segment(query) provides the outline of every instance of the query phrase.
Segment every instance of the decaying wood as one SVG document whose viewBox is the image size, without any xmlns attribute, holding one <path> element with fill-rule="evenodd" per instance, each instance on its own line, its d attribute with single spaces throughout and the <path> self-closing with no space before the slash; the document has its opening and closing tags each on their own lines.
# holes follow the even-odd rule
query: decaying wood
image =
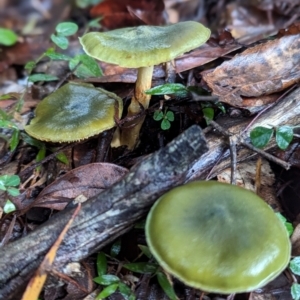
<svg viewBox="0 0 300 300">
<path fill-rule="evenodd" d="M 300 124 L 300 88 L 298 88 L 281 100 L 264 113 L 262 114 L 249 126 L 253 118 L 237 120 L 233 120 L 234 125 L 229 125 L 230 119 L 226 118 L 217 120 L 219 122 L 233 135 L 239 139 L 240 134 L 243 141 L 250 143 L 249 133 L 254 127 L 261 126 L 275 126 L 273 127 L 286 124 L 293 126 Z M 214 131 L 206 135 L 209 149 L 201 158 L 196 161 L 188 173 L 187 172 L 186 182 L 193 180 L 200 179 L 210 178 L 214 177 L 222 171 L 230 166 L 230 161 L 229 142 L 227 138 L 219 134 Z M 250 158 L 256 155 L 256 153 L 243 147 L 238 147 L 237 160 L 239 162 Z M 265 151 L 269 151 L 277 147 L 273 139 L 264 149 Z"/>
<path fill-rule="evenodd" d="M 130 229 L 136 221 L 143 217 L 149 208 L 158 197 L 171 188 L 183 183 L 190 166 L 194 160 L 198 158 L 208 150 L 201 129 L 197 126 L 193 126 L 173 141 L 166 147 L 149 156 L 136 166 L 120 181 L 108 189 L 84 203 L 81 210 L 67 234 L 57 254 L 54 266 L 60 270 L 69 262 L 79 261 L 97 251 L 111 241 Z M 20 293 L 28 281 L 50 247 L 54 242 L 75 209 L 70 207 L 56 215 L 43 225 L 26 236 L 0 249 L 0 299 L 16 299 L 16 295 Z"/>
</svg>

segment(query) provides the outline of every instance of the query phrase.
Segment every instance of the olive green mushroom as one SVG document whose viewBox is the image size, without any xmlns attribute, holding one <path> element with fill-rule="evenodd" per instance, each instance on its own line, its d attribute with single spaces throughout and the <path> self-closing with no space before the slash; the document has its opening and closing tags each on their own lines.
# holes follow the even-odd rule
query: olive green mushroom
<svg viewBox="0 0 300 300">
<path fill-rule="evenodd" d="M 130 117 L 136 115 L 141 112 L 141 105 L 144 109 L 148 108 L 151 96 L 145 94 L 144 91 L 150 89 L 151 85 L 153 70 L 153 66 L 162 63 L 172 60 L 176 57 L 205 43 L 208 39 L 210 35 L 210 30 L 198 22 L 188 21 L 167 26 L 143 26 L 128 28 L 124 28 L 106 32 L 91 32 L 84 35 L 80 40 L 84 50 L 87 54 L 99 60 L 110 63 L 129 68 L 138 68 L 137 78 L 134 95 L 129 106 L 127 116 Z M 123 129 L 121 135 L 121 145 L 127 145 L 129 149 L 133 149 L 137 143 L 140 129 L 144 120 L 142 116 L 139 120 L 135 120 L 135 126 L 130 129 Z"/>
<path fill-rule="evenodd" d="M 262 199 L 252 192 L 239 187 L 217 182 L 199 182 L 190 183 L 172 190 L 163 195 L 152 208 L 147 218 L 146 227 L 146 234 L 147 242 L 153 255 L 164 269 L 188 285 L 205 291 L 226 294 L 251 291 L 263 286 L 279 275 L 286 267 L 290 259 L 290 243 L 287 231 L 282 223 L 273 211 Z"/>
<path fill-rule="evenodd" d="M 122 113 L 123 105 L 122 99 L 116 95 L 100 88 L 96 88 L 89 84 L 68 83 L 42 100 L 37 106 L 35 112 L 35 116 L 31 121 L 29 125 L 25 126 L 25 131 L 34 138 L 45 141 L 54 142 L 69 142 L 81 140 L 98 134 L 115 126 L 115 116 L 120 118 Z"/>
</svg>

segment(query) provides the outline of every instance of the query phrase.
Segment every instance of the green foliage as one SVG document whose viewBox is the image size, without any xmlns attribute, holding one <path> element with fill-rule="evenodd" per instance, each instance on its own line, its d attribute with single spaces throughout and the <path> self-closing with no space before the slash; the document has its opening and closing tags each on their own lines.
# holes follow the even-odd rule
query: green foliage
<svg viewBox="0 0 300 300">
<path fill-rule="evenodd" d="M 6 192 L 6 195 L 9 196 L 15 197 L 19 195 L 20 193 L 18 188 L 17 188 L 20 184 L 20 180 L 19 176 L 15 175 L 3 175 L 1 176 L 0 177 L 0 190 Z M 16 209 L 15 205 L 8 199 L 5 204 L 3 209 L 5 213 L 9 213 L 15 211 Z"/>
<path fill-rule="evenodd" d="M 87 8 L 88 6 L 92 6 L 96 5 L 102 1 L 104 0 L 76 0 L 76 5 L 80 8 Z"/>
<path fill-rule="evenodd" d="M 166 275 L 162 272 L 157 272 L 156 275 L 159 283 L 162 288 L 166 294 L 169 298 L 169 299 L 174 300 L 178 300 L 178 297 L 176 295 L 172 285 L 171 284 L 168 279 Z"/>
<path fill-rule="evenodd" d="M 133 272 L 144 274 L 152 274 L 156 273 L 159 267 L 157 263 L 141 262 L 135 262 L 137 263 L 132 263 L 124 264 L 124 266 L 123 267 Z"/>
<path fill-rule="evenodd" d="M 294 257 L 290 262 L 289 267 L 292 273 L 299 276 L 300 274 L 300 257 L 298 256 L 296 257 Z M 296 283 L 293 283 L 291 289 L 291 294 L 293 299 L 296 300 L 300 300 L 300 284 Z"/>
<path fill-rule="evenodd" d="M 167 130 L 171 127 L 171 123 L 170 122 L 174 121 L 174 113 L 171 111 L 164 110 L 166 111 L 164 112 L 160 111 L 162 110 L 158 110 L 154 112 L 153 119 L 156 121 L 161 121 L 161 129 L 163 130 Z"/>
<path fill-rule="evenodd" d="M 295 274 L 299 276 L 300 274 L 300 256 L 296 256 L 298 257 L 294 257 L 290 262 L 290 263 L 289 267 L 291 271 Z"/>
<path fill-rule="evenodd" d="M 5 204 L 3 208 L 4 213 L 8 214 L 9 213 L 14 212 L 16 210 L 16 206 L 8 199 Z"/>
<path fill-rule="evenodd" d="M 41 73 L 38 73 L 31 75 L 28 77 L 28 81 L 32 82 L 35 83 L 33 82 L 46 81 L 55 81 L 59 79 L 57 76 L 50 75 L 50 74 Z"/>
<path fill-rule="evenodd" d="M 94 77 L 99 77 L 103 75 L 102 71 L 99 66 L 97 62 L 91 57 L 85 54 L 80 54 L 78 55 L 77 55 L 69 61 L 69 67 L 71 71 L 74 71 L 74 73 L 77 77 L 81 78 Z"/>
<path fill-rule="evenodd" d="M 282 126 L 281 126 L 274 128 L 270 128 L 259 126 L 253 129 L 250 133 L 250 138 L 253 145 L 258 148 L 263 148 L 269 143 L 274 133 L 275 135 L 275 139 L 277 144 L 280 149 L 285 150 L 289 145 L 293 138 L 293 127 L 286 125 Z"/>
<path fill-rule="evenodd" d="M 300 300 L 300 284 L 296 283 L 293 283 L 291 289 L 291 294 L 293 299 L 296 300 Z"/>
<path fill-rule="evenodd" d="M 146 94 L 151 95 L 172 95 L 172 94 L 178 97 L 183 97 L 187 96 L 189 92 L 187 88 L 184 85 L 176 83 L 168 83 L 166 84 L 157 86 L 145 91 Z"/>
<path fill-rule="evenodd" d="M 97 269 L 97 274 L 98 276 L 93 279 L 93 281 L 102 286 L 104 286 L 103 290 L 97 295 L 96 299 L 104 299 L 108 297 L 117 291 L 119 291 L 125 299 L 131 300 L 135 300 L 135 297 L 133 293 L 129 287 L 124 283 L 121 280 L 118 276 L 110 274 L 107 274 L 107 261 L 106 256 L 104 252 L 100 252 L 97 256 L 97 263 L 96 261 Z M 111 250 L 112 253 L 116 250 Z M 118 249 L 118 246 L 114 247 Z"/>
<path fill-rule="evenodd" d="M 10 136 L 9 143 L 10 151 L 14 151 L 16 148 L 19 142 L 19 135 L 20 131 L 17 125 L 12 121 L 5 119 L 11 117 L 7 115 L 6 114 L 4 111 L 1 111 L 2 115 L 0 121 L 0 128 L 2 128 L 11 129 L 12 131 L 11 138 Z"/>
<path fill-rule="evenodd" d="M 68 48 L 69 44 L 69 42 L 67 38 L 66 37 L 74 34 L 78 31 L 78 27 L 77 24 L 70 22 L 61 22 L 63 23 L 59 23 L 56 27 L 56 33 L 51 35 L 51 39 L 54 44 L 55 44 L 60 48 L 64 50 Z"/>
<path fill-rule="evenodd" d="M 276 214 L 283 223 L 285 227 L 288 232 L 289 236 L 291 236 L 294 230 L 292 223 L 288 222 L 287 220 L 281 213 L 277 212 Z"/>
<path fill-rule="evenodd" d="M 1 44 L 5 46 L 10 46 L 14 45 L 17 41 L 18 37 L 12 30 L 4 28 L 0 28 L 0 37 L 1 35 L 0 44 Z"/>
</svg>

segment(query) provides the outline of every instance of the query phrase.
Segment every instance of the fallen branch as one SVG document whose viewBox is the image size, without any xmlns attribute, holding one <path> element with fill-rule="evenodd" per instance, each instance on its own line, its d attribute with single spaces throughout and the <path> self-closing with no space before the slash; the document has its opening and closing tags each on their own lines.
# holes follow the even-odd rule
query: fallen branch
<svg viewBox="0 0 300 300">
<path fill-rule="evenodd" d="M 54 266 L 57 270 L 62 270 L 64 266 L 70 262 L 79 261 L 97 251 L 116 238 L 132 228 L 135 223 L 145 215 L 149 208 L 160 195 L 172 188 L 183 183 L 192 162 L 208 150 L 200 127 L 192 126 L 164 148 L 151 155 L 135 166 L 131 170 L 123 179 L 108 189 L 84 203 L 80 212 L 68 232 L 58 251 Z M 26 236 L 0 249 L 0 299 L 15 299 L 23 289 L 34 272 L 72 214 L 75 209 L 70 207 L 56 215 L 47 222 Z"/>
<path fill-rule="evenodd" d="M 238 156 L 237 154 L 237 162 L 244 161 L 258 155 L 254 151 L 243 147 L 240 147 L 245 143 L 251 144 L 249 136 L 252 129 L 258 126 L 271 126 L 275 127 L 281 125 L 288 124 L 292 126 L 299 125 L 300 123 L 300 88 L 298 88 L 281 100 L 261 115 L 252 123 L 253 118 L 245 119 L 231 119 L 228 117 L 218 119 L 217 122 L 230 133 L 241 143 L 237 145 Z M 230 167 L 231 162 L 230 158 L 229 143 L 228 137 L 215 132 L 211 132 L 206 135 L 209 151 L 196 161 L 191 168 L 186 177 L 186 183 L 192 180 L 201 179 L 212 178 L 219 174 L 223 170 Z M 262 150 L 269 151 L 277 147 L 274 139 Z"/>
</svg>

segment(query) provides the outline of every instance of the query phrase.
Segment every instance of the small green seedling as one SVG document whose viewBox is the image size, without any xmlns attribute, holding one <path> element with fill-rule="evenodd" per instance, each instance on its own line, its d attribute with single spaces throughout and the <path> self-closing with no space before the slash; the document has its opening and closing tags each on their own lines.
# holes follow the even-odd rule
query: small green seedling
<svg viewBox="0 0 300 300">
<path fill-rule="evenodd" d="M 17 41 L 18 37 L 12 30 L 4 28 L 0 28 L 0 34 L 1 38 L 0 40 L 0 44 L 6 46 L 10 46 L 14 45 Z"/>
<path fill-rule="evenodd" d="M 20 184 L 20 180 L 19 176 L 15 175 L 4 175 L 0 176 L 0 190 L 4 191 L 5 192 L 7 197 L 11 196 L 14 197 L 18 196 L 20 193 L 18 188 L 17 188 Z M 15 205 L 8 199 L 7 199 L 5 204 L 3 210 L 5 213 L 9 213 L 15 211 L 16 209 Z"/>
<path fill-rule="evenodd" d="M 299 276 L 300 274 L 300 257 L 298 256 L 296 257 L 294 257 L 290 262 L 289 267 L 292 273 Z M 293 299 L 296 300 L 300 300 L 300 286 L 295 277 L 295 282 L 292 284 L 291 289 L 291 294 Z"/>
<path fill-rule="evenodd" d="M 170 129 L 171 125 L 171 121 L 172 123 L 174 120 L 174 113 L 171 111 L 164 110 L 166 111 L 164 112 L 160 111 L 162 110 L 158 110 L 154 112 L 153 119 L 156 121 L 161 121 L 161 128 L 162 130 L 166 130 Z"/>
<path fill-rule="evenodd" d="M 157 262 L 152 262 L 154 260 L 149 248 L 147 246 L 143 245 L 138 245 L 142 252 L 151 262 L 139 262 L 125 264 L 123 267 L 133 272 L 143 274 L 151 274 L 152 276 L 156 276 L 157 279 L 159 284 L 168 297 L 172 300 L 178 300 L 178 297 L 177 297 L 172 285 L 170 281 Z"/>
<path fill-rule="evenodd" d="M 106 256 L 104 252 L 100 252 L 97 256 L 97 263 L 96 261 L 97 269 L 97 276 L 92 280 L 103 287 L 102 291 L 97 295 L 96 300 L 104 299 L 108 297 L 114 293 L 118 291 L 126 300 L 135 300 L 136 298 L 132 291 L 117 275 L 107 274 L 107 261 Z M 116 255 L 120 252 L 120 241 L 118 241 L 112 245 L 111 254 Z"/>
<path fill-rule="evenodd" d="M 253 145 L 258 148 L 264 148 L 270 141 L 273 135 L 275 134 L 275 137 L 276 143 L 280 149 L 284 150 L 287 149 L 293 138 L 294 133 L 293 131 L 297 126 L 294 127 L 286 125 L 282 125 L 284 126 L 279 126 L 274 128 L 262 127 L 264 126 L 259 126 L 253 129 L 250 133 L 250 138 Z"/>
<path fill-rule="evenodd" d="M 56 33 L 51 35 L 51 39 L 54 44 L 55 44 L 60 48 L 64 50 L 65 50 L 68 48 L 69 44 L 67 37 L 72 35 L 76 33 L 78 30 L 78 25 L 72 22 L 61 22 L 63 23 L 59 23 L 56 27 Z"/>
</svg>

